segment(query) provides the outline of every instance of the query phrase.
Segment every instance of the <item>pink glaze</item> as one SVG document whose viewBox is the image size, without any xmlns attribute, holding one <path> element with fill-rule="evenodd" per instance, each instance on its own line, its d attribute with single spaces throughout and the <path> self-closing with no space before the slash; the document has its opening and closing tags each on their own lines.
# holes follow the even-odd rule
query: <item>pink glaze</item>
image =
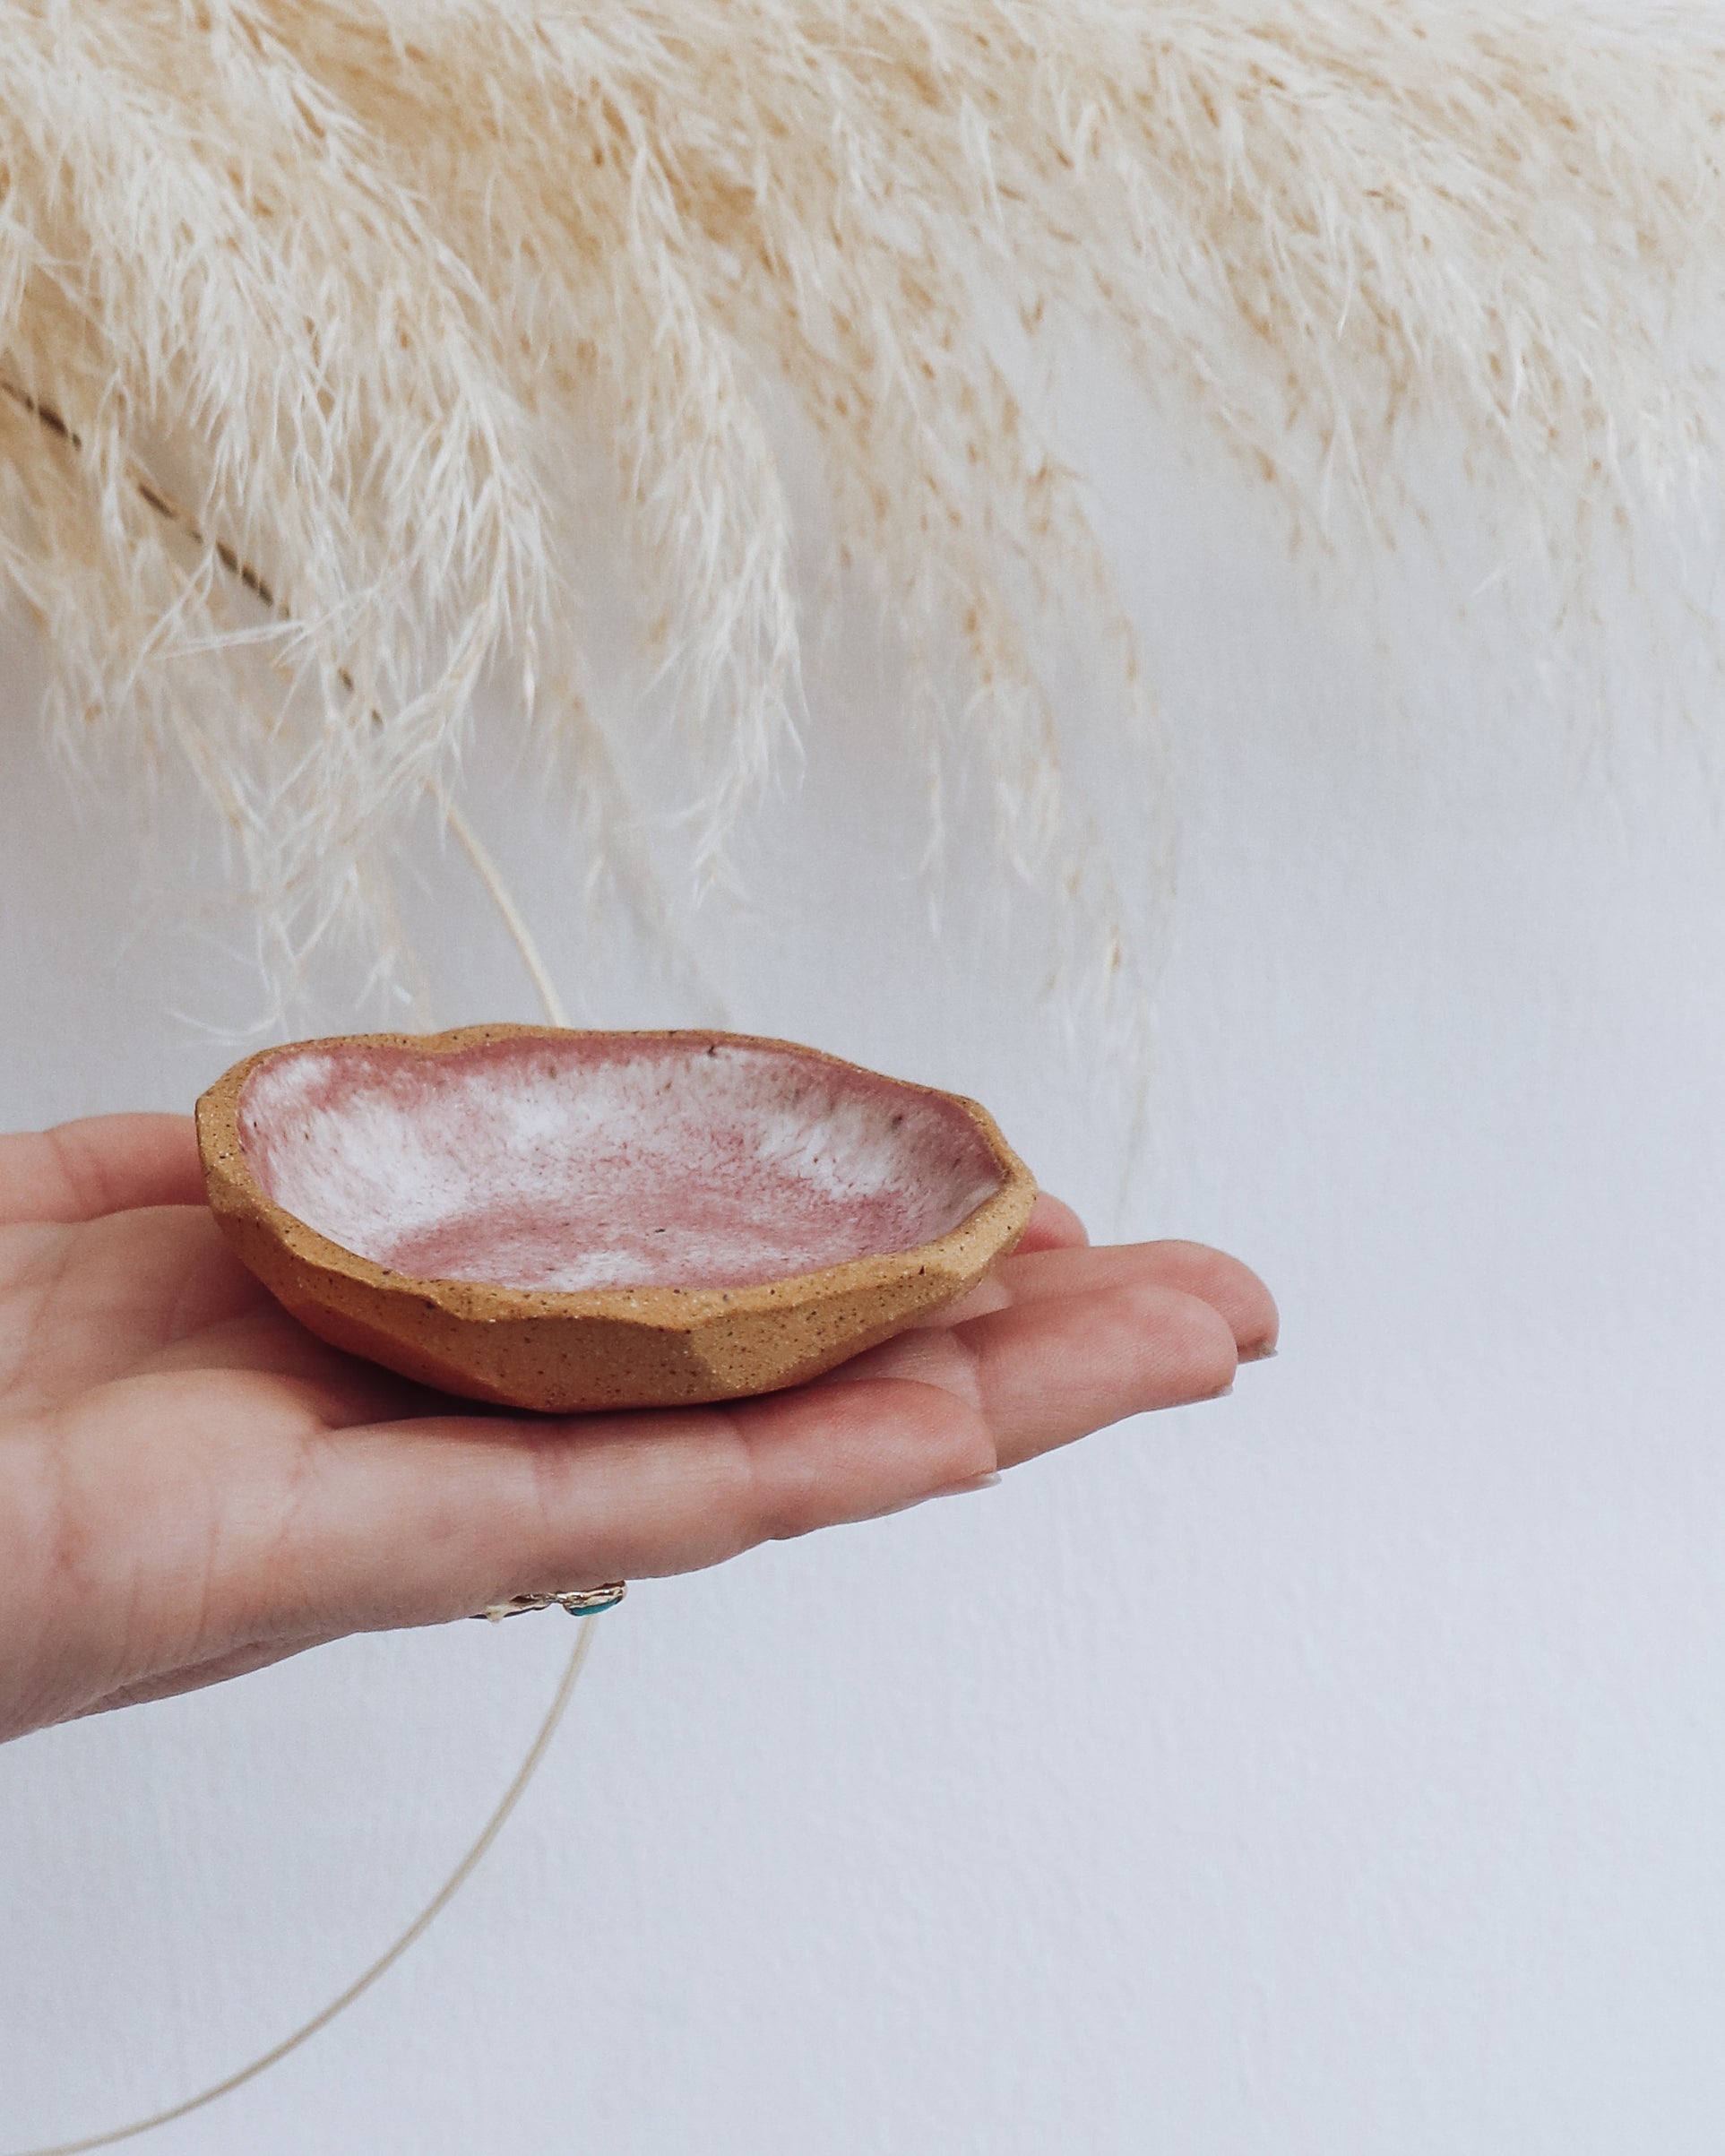
<svg viewBox="0 0 1725 2156">
<path fill-rule="evenodd" d="M 243 1088 L 237 1124 L 248 1166 L 275 1203 L 341 1246 L 396 1272 L 530 1289 L 744 1286 L 915 1247 L 955 1228 L 1002 1185 L 1002 1174 L 969 1117 L 947 1100 L 793 1051 L 718 1041 L 600 1035 L 505 1039 L 442 1054 L 368 1045 L 289 1048 L 258 1065 Z"/>
</svg>

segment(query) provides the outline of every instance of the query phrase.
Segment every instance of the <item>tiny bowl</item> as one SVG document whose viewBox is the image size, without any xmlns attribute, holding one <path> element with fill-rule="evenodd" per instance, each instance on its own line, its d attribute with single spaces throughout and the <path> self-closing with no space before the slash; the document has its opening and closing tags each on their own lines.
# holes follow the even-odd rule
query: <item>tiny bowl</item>
<svg viewBox="0 0 1725 2156">
<path fill-rule="evenodd" d="M 488 1024 L 428 1035 L 373 1034 L 298 1042 L 256 1053 L 229 1070 L 197 1102 L 197 1126 L 210 1206 L 240 1258 L 292 1315 L 325 1341 L 444 1392 L 517 1408 L 559 1412 L 686 1405 L 769 1393 L 816 1376 L 955 1299 L 1020 1240 L 1037 1191 L 985 1109 L 962 1097 L 890 1079 L 805 1046 L 712 1031 L 607 1032 Z"/>
</svg>

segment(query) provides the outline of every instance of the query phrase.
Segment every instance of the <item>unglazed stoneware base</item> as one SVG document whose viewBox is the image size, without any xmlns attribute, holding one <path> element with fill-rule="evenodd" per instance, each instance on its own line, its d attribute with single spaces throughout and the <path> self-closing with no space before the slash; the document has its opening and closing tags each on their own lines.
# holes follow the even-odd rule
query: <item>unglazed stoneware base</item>
<svg viewBox="0 0 1725 2156">
<path fill-rule="evenodd" d="M 686 1404 L 768 1392 L 815 1376 L 964 1292 L 1024 1231 L 1036 1186 L 983 1108 L 962 1098 L 898 1082 L 795 1044 L 711 1032 L 607 1033 L 491 1025 L 438 1034 L 340 1037 L 265 1050 L 234 1066 L 197 1103 L 199 1136 L 211 1206 L 246 1263 L 298 1319 L 322 1337 L 415 1379 L 472 1398 L 552 1412 Z"/>
</svg>

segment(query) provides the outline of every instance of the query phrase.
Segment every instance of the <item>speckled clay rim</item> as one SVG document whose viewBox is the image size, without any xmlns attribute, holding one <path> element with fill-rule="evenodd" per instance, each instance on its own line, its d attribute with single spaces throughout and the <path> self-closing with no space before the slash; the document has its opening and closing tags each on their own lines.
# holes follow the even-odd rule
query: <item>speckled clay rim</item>
<svg viewBox="0 0 1725 2156">
<path fill-rule="evenodd" d="M 294 1041 L 260 1050 L 231 1067 L 199 1098 L 195 1120 L 210 1199 L 220 1212 L 219 1194 L 260 1220 L 294 1255 L 324 1272 L 424 1302 L 458 1319 L 480 1322 L 534 1317 L 620 1319 L 668 1332 L 692 1330 L 723 1315 L 797 1307 L 878 1284 L 884 1272 L 902 1277 L 915 1262 L 959 1273 L 983 1266 L 1022 1235 L 1038 1191 L 1034 1179 L 982 1106 L 966 1097 L 894 1078 L 805 1045 L 775 1039 L 701 1029 L 613 1031 L 493 1023 L 423 1034 L 384 1032 Z M 961 1108 L 980 1135 L 1002 1177 L 1001 1186 L 944 1236 L 903 1251 L 867 1255 L 816 1271 L 731 1289 L 687 1289 L 659 1285 L 577 1290 L 518 1289 L 493 1284 L 416 1276 L 386 1269 L 327 1238 L 272 1199 L 248 1168 L 237 1125 L 240 1098 L 252 1072 L 277 1056 L 323 1049 L 379 1048 L 436 1056 L 518 1037 L 676 1043 L 699 1048 L 719 1045 L 763 1049 L 857 1073 L 903 1092 L 944 1101 Z"/>
</svg>

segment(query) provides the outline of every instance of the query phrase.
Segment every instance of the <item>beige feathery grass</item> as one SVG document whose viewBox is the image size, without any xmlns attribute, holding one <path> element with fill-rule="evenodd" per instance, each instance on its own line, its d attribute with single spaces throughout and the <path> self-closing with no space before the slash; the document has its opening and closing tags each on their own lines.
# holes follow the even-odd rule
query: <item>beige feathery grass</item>
<svg viewBox="0 0 1725 2156">
<path fill-rule="evenodd" d="M 1076 486 L 1036 438 L 984 323 L 1016 318 L 1032 339 L 1085 319 L 1114 338 L 1150 396 L 1200 413 L 1315 520 L 1339 483 L 1373 516 L 1397 509 L 1399 430 L 1441 412 L 1496 486 L 1561 537 L 1588 515 L 1642 513 L 1675 473 L 1717 473 L 1717 385 L 1703 358 L 1672 359 L 1671 327 L 1712 321 L 1725 273 L 1725 18 L 1714 5 L 1638 9 L 1416 0 L 0 0 L 0 565 L 44 625 L 59 673 L 61 731 L 91 761 L 182 753 L 242 843 L 259 900 L 303 944 L 345 900 L 410 802 L 449 785 L 482 680 L 510 679 L 562 733 L 608 824 L 625 822 L 610 753 L 639 707 L 582 704 L 585 564 L 614 552 L 641 647 L 672 694 L 686 732 L 691 871 L 703 872 L 794 731 L 802 617 L 781 412 L 815 450 L 836 534 L 921 678 L 931 773 L 953 729 L 988 756 L 1002 861 L 1077 893 L 1091 947 L 1112 964 L 1120 933 L 1064 790 L 1037 611 L 1114 635 L 1117 720 L 1133 724 L 1134 661 Z M 273 603 L 260 607 L 233 564 L 253 564 Z"/>
</svg>

